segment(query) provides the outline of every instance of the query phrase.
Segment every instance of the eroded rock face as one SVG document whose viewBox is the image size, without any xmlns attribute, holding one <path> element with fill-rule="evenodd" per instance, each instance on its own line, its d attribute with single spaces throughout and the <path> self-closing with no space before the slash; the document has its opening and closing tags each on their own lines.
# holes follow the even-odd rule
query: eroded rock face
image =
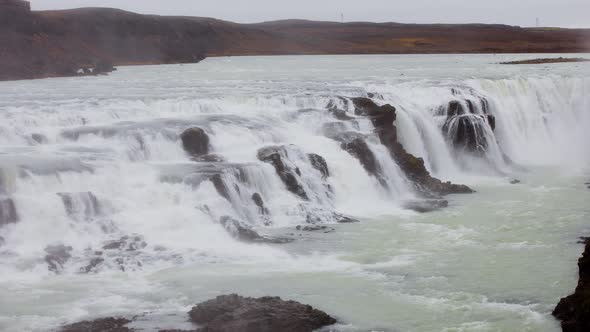
<svg viewBox="0 0 590 332">
<path fill-rule="evenodd" d="M 368 146 L 366 142 L 363 138 L 355 138 L 351 140 L 343 142 L 341 144 L 342 149 L 346 151 L 359 160 L 364 169 L 370 174 L 375 176 L 379 179 L 381 172 L 379 165 L 375 156 Z"/>
<path fill-rule="evenodd" d="M 590 238 L 586 238 L 582 241 L 585 243 L 585 250 L 578 262 L 579 272 L 579 281 L 574 293 L 568 297 L 562 298 L 552 313 L 557 319 L 561 321 L 562 330 L 565 332 L 583 332 L 590 331 Z"/>
<path fill-rule="evenodd" d="M 110 317 L 108 318 L 104 318 L 98 319 L 91 321 L 84 321 L 68 325 L 61 328 L 60 332 L 131 332 L 133 331 L 125 326 L 131 322 L 131 321 L 127 319 Z"/>
<path fill-rule="evenodd" d="M 285 301 L 277 297 L 248 298 L 233 294 L 220 296 L 215 299 L 204 302 L 194 307 L 189 313 L 191 321 L 203 326 L 203 331 L 214 332 L 232 332 L 236 331 L 245 332 L 310 332 L 335 323 L 336 320 L 324 312 L 294 301 Z"/>
<path fill-rule="evenodd" d="M 71 255 L 72 247 L 59 244 L 61 245 L 57 245 L 49 246 L 44 250 L 47 254 L 45 257 L 45 261 L 48 265 L 48 269 L 53 272 L 58 273 L 62 271 L 65 263 L 72 257 Z"/>
<path fill-rule="evenodd" d="M 182 141 L 183 147 L 187 153 L 194 157 L 198 157 L 206 155 L 209 153 L 210 141 L 209 137 L 202 128 L 194 127 L 185 130 L 180 136 Z"/>
<path fill-rule="evenodd" d="M 292 241 L 292 239 L 284 238 L 270 237 L 262 236 L 252 229 L 252 227 L 246 223 L 228 216 L 224 216 L 220 218 L 220 223 L 224 228 L 231 236 L 240 241 L 246 242 L 263 243 L 287 243 Z"/>
<path fill-rule="evenodd" d="M 5 197 L 0 196 L 0 227 L 9 224 L 16 223 L 19 221 L 19 217 L 13 199 Z"/>
<path fill-rule="evenodd" d="M 299 169 L 290 167 L 285 162 L 282 155 L 286 153 L 284 148 L 279 146 L 272 146 L 270 147 L 266 147 L 259 150 L 257 156 L 259 160 L 270 164 L 274 167 L 276 172 L 289 191 L 295 194 L 305 200 L 309 200 L 309 197 L 299 182 L 298 177 L 301 173 Z"/>
</svg>

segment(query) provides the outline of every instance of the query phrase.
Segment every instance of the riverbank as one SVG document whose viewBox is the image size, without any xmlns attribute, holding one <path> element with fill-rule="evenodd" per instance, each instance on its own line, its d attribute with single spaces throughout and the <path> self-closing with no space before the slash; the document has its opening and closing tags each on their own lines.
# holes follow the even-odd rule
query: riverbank
<svg viewBox="0 0 590 332">
<path fill-rule="evenodd" d="M 50 77 L 87 75 L 99 64 L 104 63 L 109 65 L 195 63 L 207 57 L 224 56 L 281 55 L 388 54 L 526 53 L 567 53 L 590 52 L 590 29 L 549 29 L 487 24 L 411 24 L 356 22 L 345 23 L 292 20 L 247 24 L 241 24 L 209 18 L 144 15 L 109 8 L 87 8 L 53 11 L 31 11 L 27 1 L 16 0 L 2 0 L 0 7 L 0 80 L 12 80 Z"/>
</svg>

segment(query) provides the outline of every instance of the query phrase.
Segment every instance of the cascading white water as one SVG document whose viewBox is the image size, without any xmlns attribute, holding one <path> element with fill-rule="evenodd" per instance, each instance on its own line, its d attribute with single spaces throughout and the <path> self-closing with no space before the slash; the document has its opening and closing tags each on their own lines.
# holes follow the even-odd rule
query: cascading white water
<svg viewBox="0 0 590 332">
<path fill-rule="evenodd" d="M 390 215 L 414 216 L 401 208 L 405 201 L 418 198 L 411 182 L 379 139 L 369 118 L 355 115 L 351 98 L 370 95 L 377 105 L 392 104 L 396 109 L 398 138 L 408 152 L 423 158 L 427 169 L 438 178 L 476 186 L 479 177 L 504 177 L 534 166 L 558 166 L 564 171 L 576 171 L 590 164 L 590 87 L 590 75 L 547 76 L 536 72 L 481 76 L 487 79 L 441 73 L 430 67 L 399 79 L 390 79 L 406 68 L 353 70 L 347 64 L 340 68 L 336 57 L 329 73 L 318 67 L 311 75 L 302 67 L 300 76 L 283 80 L 280 65 L 272 73 L 248 63 L 257 59 L 245 58 L 239 66 L 250 67 L 252 77 L 236 79 L 227 71 L 237 64 L 211 59 L 192 67 L 122 68 L 110 77 L 13 82 L 0 83 L 0 274 L 14 279 L 59 274 L 65 275 L 157 269 L 197 262 L 237 261 L 242 258 L 285 259 L 285 253 L 278 247 L 240 242 L 222 221 L 229 217 L 263 234 L 288 233 L 294 226 L 310 223 L 336 223 L 346 217 L 364 220 Z M 193 159 L 184 151 L 179 135 L 191 126 L 203 129 L 211 140 L 210 160 Z M 454 146 L 460 120 L 451 116 L 453 105 L 460 105 L 467 125 L 475 124 L 477 142 L 487 142 L 478 153 Z M 291 192 L 272 164 L 259 158 L 259 151 L 266 148 L 276 149 L 285 168 L 294 176 L 305 195 Z M 366 143 L 366 152 L 379 174 L 372 174 L 358 157 L 342 147 L 351 138 Z M 63 250 L 72 257 L 50 272 L 47 267 L 57 263 L 51 252 Z M 329 176 L 312 163 L 312 155 L 325 159 Z M 21 97 L 29 89 L 36 94 Z"/>
</svg>

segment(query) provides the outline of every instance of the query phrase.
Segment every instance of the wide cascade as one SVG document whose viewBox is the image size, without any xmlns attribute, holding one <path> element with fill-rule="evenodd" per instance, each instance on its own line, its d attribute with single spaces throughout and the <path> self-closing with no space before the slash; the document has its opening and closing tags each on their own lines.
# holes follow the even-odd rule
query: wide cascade
<svg viewBox="0 0 590 332">
<path fill-rule="evenodd" d="M 255 243 L 282 243 L 294 240 L 282 228 L 352 222 L 381 215 L 426 211 L 447 205 L 443 195 L 470 192 L 470 176 L 512 177 L 532 165 L 562 164 L 583 165 L 589 162 L 588 129 L 590 125 L 590 84 L 586 78 L 544 78 L 447 81 L 373 85 L 359 89 L 327 93 L 265 93 L 262 89 L 251 94 L 140 100 L 131 93 L 127 98 L 88 98 L 54 102 L 41 100 L 8 107 L 0 116 L 0 142 L 4 147 L 0 155 L 0 250 L 2 257 L 1 273 L 32 270 L 48 273 L 96 273 L 106 269 L 125 270 L 141 269 L 152 261 L 179 263 L 200 255 L 231 256 Z"/>
</svg>

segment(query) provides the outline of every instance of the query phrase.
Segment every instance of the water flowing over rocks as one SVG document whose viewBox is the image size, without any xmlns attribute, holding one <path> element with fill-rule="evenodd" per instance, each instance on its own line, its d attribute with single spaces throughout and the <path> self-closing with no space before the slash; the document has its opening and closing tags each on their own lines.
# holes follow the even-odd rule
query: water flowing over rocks
<svg viewBox="0 0 590 332">
<path fill-rule="evenodd" d="M 233 294 L 218 297 L 195 306 L 189 313 L 191 321 L 203 326 L 202 331 L 213 332 L 228 332 L 232 331 L 253 332 L 273 332 L 277 331 L 288 332 L 310 332 L 336 323 L 336 320 L 324 312 L 294 301 L 285 301 L 277 297 L 248 298 Z"/>
<path fill-rule="evenodd" d="M 287 151 L 284 147 L 276 146 L 272 146 L 270 147 L 266 147 L 259 150 L 257 155 L 259 160 L 270 164 L 274 167 L 277 174 L 283 182 L 288 190 L 294 194 L 305 200 L 309 200 L 309 197 L 299 182 L 298 178 L 301 174 L 299 168 L 290 166 L 285 162 Z"/>
<path fill-rule="evenodd" d="M 568 297 L 562 298 L 552 313 L 557 319 L 561 321 L 562 330 L 565 332 L 581 332 L 590 331 L 590 238 L 584 238 L 585 249 L 582 256 L 578 261 L 579 275 L 579 281 L 574 293 Z"/>
<path fill-rule="evenodd" d="M 396 111 L 395 107 L 388 105 L 379 106 L 369 98 L 356 98 L 352 100 L 355 107 L 355 114 L 370 116 L 378 136 L 381 142 L 389 151 L 407 177 L 414 183 L 418 192 L 428 196 L 433 194 L 438 195 L 442 195 L 462 193 L 472 193 L 473 190 L 464 185 L 453 184 L 449 182 L 444 182 L 431 176 L 424 164 L 424 160 L 409 154 L 398 140 L 397 135 L 397 129 L 394 124 L 396 117 Z"/>
<path fill-rule="evenodd" d="M 193 157 L 198 157 L 206 155 L 209 153 L 210 145 L 210 140 L 208 136 L 203 129 L 196 127 L 187 129 L 180 135 L 184 149 Z"/>
<path fill-rule="evenodd" d="M 328 165 L 325 159 L 321 156 L 317 154 L 311 153 L 307 155 L 311 163 L 312 167 L 319 171 L 322 175 L 322 178 L 325 179 L 329 177 L 330 175 Z"/>
<path fill-rule="evenodd" d="M 403 207 L 410 210 L 417 212 L 422 213 L 432 212 L 438 210 L 448 207 L 449 203 L 447 200 L 433 199 L 425 199 L 423 200 L 415 200 L 404 202 Z"/>
<path fill-rule="evenodd" d="M 489 130 L 494 131 L 496 125 L 495 116 L 490 113 L 489 101 L 485 97 L 475 96 L 473 100 L 467 98 L 464 100 L 452 100 L 446 107 L 440 106 L 436 113 L 446 116 L 446 120 L 442 128 L 443 132 L 456 148 L 464 150 L 472 153 L 485 154 L 489 144 L 486 132 Z"/>
<path fill-rule="evenodd" d="M 93 193 L 89 192 L 84 192 L 82 193 L 59 193 L 57 194 L 62 200 L 67 213 L 72 219 L 77 220 L 90 220 L 95 217 L 99 216 L 101 213 L 101 208 L 97 198 Z"/>
</svg>

